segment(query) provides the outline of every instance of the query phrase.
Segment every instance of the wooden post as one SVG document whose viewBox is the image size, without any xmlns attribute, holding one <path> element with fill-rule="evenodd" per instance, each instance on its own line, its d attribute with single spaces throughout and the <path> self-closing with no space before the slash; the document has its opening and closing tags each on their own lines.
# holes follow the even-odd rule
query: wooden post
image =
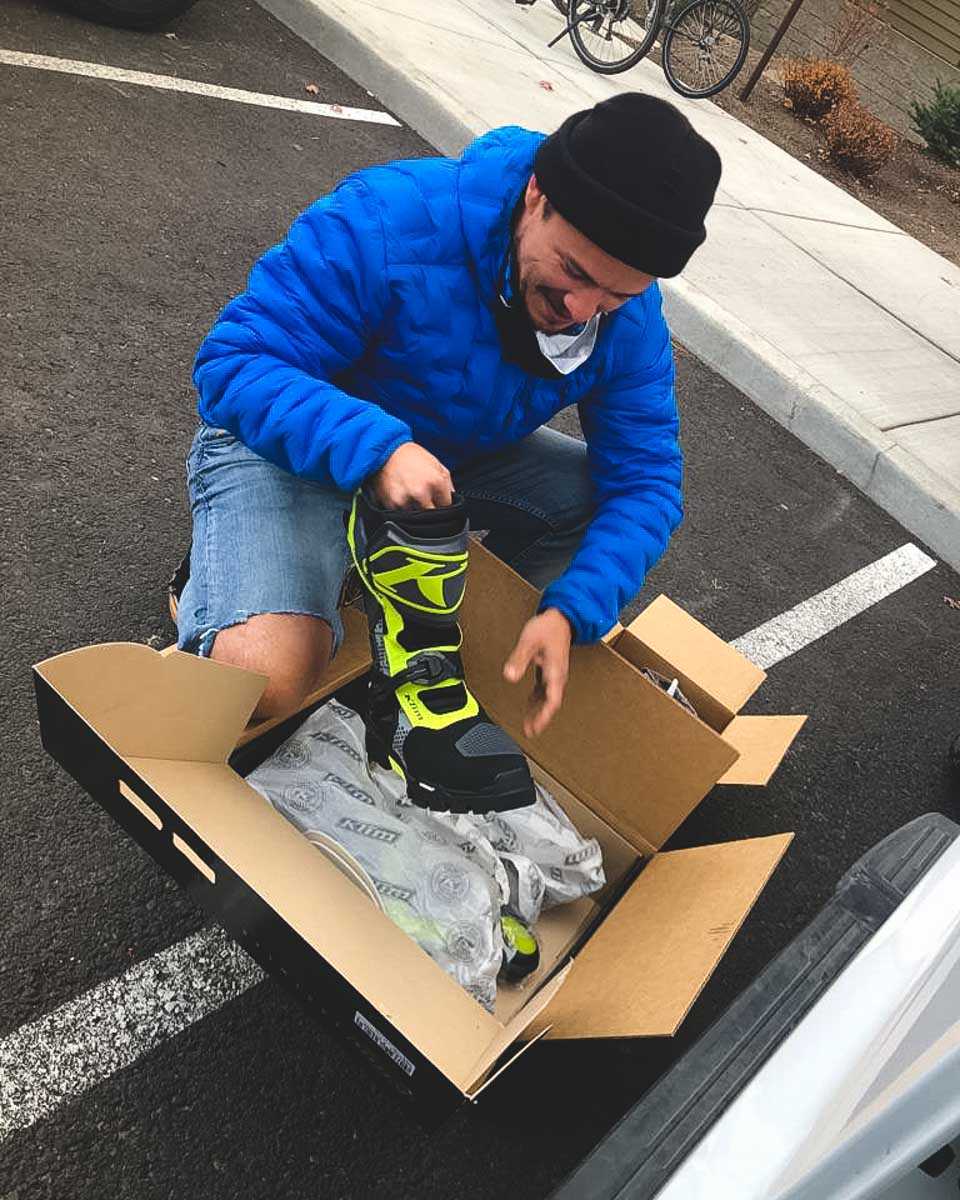
<svg viewBox="0 0 960 1200">
<path fill-rule="evenodd" d="M 804 0 L 793 0 L 782 21 L 739 95 L 741 101 L 746 102 L 766 66 L 795 17 Z"/>
</svg>

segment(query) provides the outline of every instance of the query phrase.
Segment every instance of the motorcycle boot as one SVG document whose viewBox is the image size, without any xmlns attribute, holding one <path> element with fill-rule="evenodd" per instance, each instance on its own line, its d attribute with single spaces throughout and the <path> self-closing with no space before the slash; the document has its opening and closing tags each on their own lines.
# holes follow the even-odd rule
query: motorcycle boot
<svg viewBox="0 0 960 1200">
<path fill-rule="evenodd" d="M 534 804 L 534 786 L 524 755 L 505 731 L 493 723 L 465 684 L 460 653 L 462 635 L 458 620 L 468 566 L 468 524 L 464 502 L 456 495 L 452 506 L 429 510 L 382 510 L 362 489 L 355 494 L 346 531 L 352 558 L 364 587 L 373 663 L 366 728 L 367 757 L 404 778 L 409 799 L 420 806 L 455 813 L 504 811 Z"/>
</svg>

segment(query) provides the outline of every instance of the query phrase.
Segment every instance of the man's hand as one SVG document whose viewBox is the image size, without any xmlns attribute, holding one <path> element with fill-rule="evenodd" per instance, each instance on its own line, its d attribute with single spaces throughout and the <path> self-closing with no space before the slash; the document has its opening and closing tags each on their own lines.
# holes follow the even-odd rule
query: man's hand
<svg viewBox="0 0 960 1200">
<path fill-rule="evenodd" d="M 375 496 L 383 508 L 389 509 L 412 508 L 429 509 L 451 505 L 453 496 L 453 485 L 449 471 L 435 456 L 418 444 L 411 442 L 402 445 L 390 456 L 382 468 L 372 476 L 370 481 Z"/>
<path fill-rule="evenodd" d="M 524 723 L 524 732 L 527 737 L 537 736 L 545 729 L 561 705 L 567 680 L 572 629 L 566 617 L 557 609 L 549 608 L 528 621 L 521 633 L 516 646 L 504 666 L 503 675 L 508 682 L 518 683 L 532 663 L 536 669 L 536 678 Z"/>
</svg>

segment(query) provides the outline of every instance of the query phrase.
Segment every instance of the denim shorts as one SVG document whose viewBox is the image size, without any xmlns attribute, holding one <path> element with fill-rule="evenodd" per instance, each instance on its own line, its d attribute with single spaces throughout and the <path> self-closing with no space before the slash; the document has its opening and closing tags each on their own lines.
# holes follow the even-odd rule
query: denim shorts
<svg viewBox="0 0 960 1200">
<path fill-rule="evenodd" d="M 325 620 L 332 629 L 335 653 L 344 636 L 338 605 L 350 558 L 344 527 L 352 496 L 332 487 L 290 474 L 254 453 L 229 432 L 200 423 L 185 462 L 193 528 L 189 577 L 178 603 L 178 648 L 208 657 L 218 631 L 264 613 L 308 614 Z M 487 530 L 485 545 L 540 589 L 563 572 L 578 545 L 594 510 L 585 445 L 577 439 L 546 427 L 506 449 L 471 460 L 453 472 L 454 486 L 466 498 L 471 528 Z"/>
<path fill-rule="evenodd" d="M 264 613 L 306 614 L 324 619 L 332 627 L 335 651 L 342 641 L 343 627 L 337 610 L 341 588 L 349 563 L 344 520 L 352 499 L 347 493 L 290 474 L 252 452 L 228 431 L 200 424 L 187 457 L 187 485 L 193 520 L 193 535 L 189 576 L 178 605 L 178 648 L 208 657 L 218 631 Z"/>
</svg>

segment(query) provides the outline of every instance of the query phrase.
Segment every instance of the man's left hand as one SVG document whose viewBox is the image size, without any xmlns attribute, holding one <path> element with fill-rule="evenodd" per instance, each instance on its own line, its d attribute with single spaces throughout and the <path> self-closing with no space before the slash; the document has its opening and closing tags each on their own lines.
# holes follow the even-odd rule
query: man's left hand
<svg viewBox="0 0 960 1200">
<path fill-rule="evenodd" d="M 549 608 L 527 621 L 513 651 L 504 666 L 503 675 L 508 682 L 519 683 L 531 663 L 536 668 L 536 678 L 524 723 L 524 732 L 527 737 L 537 736 L 545 729 L 560 707 L 567 682 L 572 629 L 566 617 L 557 609 Z"/>
</svg>

